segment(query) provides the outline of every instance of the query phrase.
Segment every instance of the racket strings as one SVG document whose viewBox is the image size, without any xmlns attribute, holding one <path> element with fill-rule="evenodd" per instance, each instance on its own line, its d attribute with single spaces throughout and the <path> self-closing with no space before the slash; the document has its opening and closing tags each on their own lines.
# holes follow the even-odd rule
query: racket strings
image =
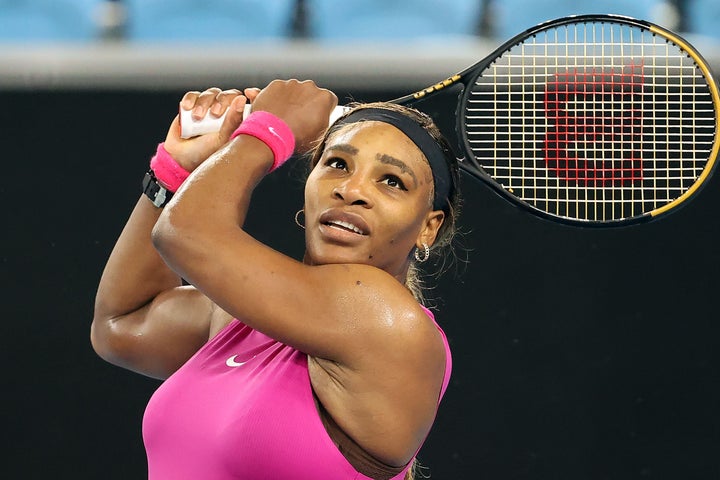
<svg viewBox="0 0 720 480">
<path fill-rule="evenodd" d="M 613 221 L 639 216 L 674 201 L 696 182 L 706 166 L 715 137 L 715 108 L 706 80 L 692 58 L 666 38 L 634 25 L 589 22 L 555 27 L 540 32 L 509 49 L 478 77 L 470 89 L 464 115 L 465 135 L 476 163 L 507 191 L 536 208 L 559 216 L 592 221 Z"/>
</svg>

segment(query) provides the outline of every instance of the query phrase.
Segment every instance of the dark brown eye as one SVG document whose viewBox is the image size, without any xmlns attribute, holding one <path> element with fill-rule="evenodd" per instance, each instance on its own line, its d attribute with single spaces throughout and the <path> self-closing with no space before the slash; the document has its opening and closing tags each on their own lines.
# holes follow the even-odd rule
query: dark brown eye
<svg viewBox="0 0 720 480">
<path fill-rule="evenodd" d="M 344 169 L 348 168 L 346 163 L 343 159 L 335 157 L 330 157 L 332 158 L 327 159 L 325 163 L 326 166 L 330 168 L 337 169 Z"/>
<path fill-rule="evenodd" d="M 391 175 L 386 175 L 381 182 L 381 183 L 385 183 L 389 186 L 394 188 L 398 188 L 402 190 L 407 190 L 403 182 L 397 176 Z"/>
</svg>

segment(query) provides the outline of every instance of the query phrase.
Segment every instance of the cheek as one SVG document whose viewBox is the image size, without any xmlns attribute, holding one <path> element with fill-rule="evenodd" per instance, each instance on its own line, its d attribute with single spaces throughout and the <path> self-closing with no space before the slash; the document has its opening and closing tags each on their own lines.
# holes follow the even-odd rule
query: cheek
<svg viewBox="0 0 720 480">
<path fill-rule="evenodd" d="M 313 170 L 307 180 L 305 184 L 304 191 L 304 209 L 312 208 L 316 204 L 318 195 L 318 185 L 314 175 L 314 170 Z"/>
<path fill-rule="evenodd" d="M 410 247 L 414 246 L 417 239 L 424 227 L 428 217 L 427 216 L 432 209 L 431 204 L 432 200 L 431 196 L 429 199 L 422 195 L 414 199 L 404 212 L 404 215 L 401 215 L 396 219 L 398 230 L 393 239 L 396 243 L 402 239 L 406 239 Z"/>
<path fill-rule="evenodd" d="M 409 215 L 404 215 L 391 218 L 388 219 L 387 225 L 391 227 L 391 232 L 387 240 L 387 244 L 395 246 L 399 245 L 405 247 L 411 248 L 415 243 L 416 238 L 420 231 L 422 221 L 418 218 L 410 218 Z"/>
</svg>

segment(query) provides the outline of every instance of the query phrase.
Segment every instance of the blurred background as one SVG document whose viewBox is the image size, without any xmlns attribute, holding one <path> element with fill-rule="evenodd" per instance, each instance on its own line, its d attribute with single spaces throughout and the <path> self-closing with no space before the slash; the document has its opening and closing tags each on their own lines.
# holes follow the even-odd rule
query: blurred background
<svg viewBox="0 0 720 480">
<path fill-rule="evenodd" d="M 107 365 L 93 353 L 88 339 L 95 291 L 104 263 L 139 194 L 140 182 L 157 143 L 162 140 L 183 93 L 191 88 L 262 86 L 274 78 L 309 78 L 336 92 L 341 102 L 391 99 L 427 86 L 478 61 L 510 37 L 542 21 L 579 13 L 616 13 L 649 20 L 682 34 L 720 71 L 720 1 L 716 0 L 384 0 L 0 0 L 0 110 L 2 226 L 1 263 L 3 301 L 9 308 L 3 318 L 3 420 L 6 440 L 0 472 L 3 478 L 139 479 L 147 476 L 140 427 L 145 404 L 159 382 Z M 431 296 L 454 352 L 455 371 L 435 426 L 419 458 L 434 479 L 541 480 L 720 479 L 720 366 L 717 297 L 720 229 L 714 209 L 720 199 L 720 179 L 714 178 L 693 202 L 664 219 L 643 226 L 615 229 L 580 229 L 541 220 L 515 208 L 473 179 L 463 178 L 465 199 L 458 267 L 441 277 Z M 259 239 L 299 259 L 304 236 L 292 219 L 302 203 L 300 168 L 289 167 L 267 178 L 258 188 L 247 228 Z"/>
</svg>

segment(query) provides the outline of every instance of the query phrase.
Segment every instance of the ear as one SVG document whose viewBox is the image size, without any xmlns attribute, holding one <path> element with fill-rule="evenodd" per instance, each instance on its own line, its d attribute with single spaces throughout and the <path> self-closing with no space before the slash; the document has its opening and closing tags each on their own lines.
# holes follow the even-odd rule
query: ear
<svg viewBox="0 0 720 480">
<path fill-rule="evenodd" d="M 433 245 L 437 237 L 438 232 L 444 221 L 445 217 L 445 212 L 441 210 L 429 211 L 422 226 L 415 244 L 419 246 L 425 243 L 430 246 Z"/>
</svg>

